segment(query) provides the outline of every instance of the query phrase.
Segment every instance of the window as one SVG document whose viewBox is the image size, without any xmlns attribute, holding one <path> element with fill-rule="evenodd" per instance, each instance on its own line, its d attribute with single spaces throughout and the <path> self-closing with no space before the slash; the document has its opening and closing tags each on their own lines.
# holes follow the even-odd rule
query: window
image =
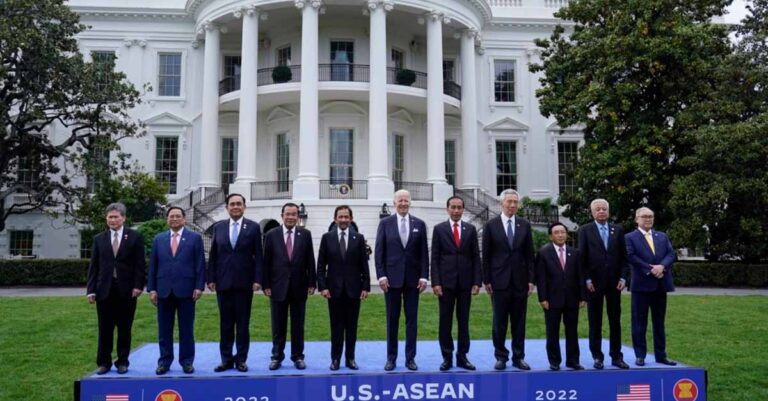
<svg viewBox="0 0 768 401">
<path fill-rule="evenodd" d="M 19 230 L 17 231 L 10 231 L 10 238 L 9 251 L 10 255 L 27 256 L 32 256 L 33 248 L 33 230 Z"/>
<path fill-rule="evenodd" d="M 445 143 L 445 171 L 447 183 L 455 187 L 456 183 L 456 140 L 446 140 Z"/>
<path fill-rule="evenodd" d="M 353 77 L 354 49 L 354 42 L 350 41 L 331 41 L 330 51 L 331 67 L 331 81 L 351 81 Z"/>
<path fill-rule="evenodd" d="M 224 80 L 225 84 L 230 91 L 240 90 L 241 78 L 241 56 L 224 56 Z"/>
<path fill-rule="evenodd" d="M 393 136 L 392 151 L 392 179 L 395 185 L 396 191 L 402 187 L 404 168 L 404 136 L 397 134 Z"/>
<path fill-rule="evenodd" d="M 159 67 L 158 72 L 158 96 L 181 96 L 181 61 L 182 57 L 181 53 L 158 53 L 158 63 Z"/>
<path fill-rule="evenodd" d="M 496 163 L 497 167 L 496 176 L 496 192 L 498 196 L 503 190 L 511 188 L 517 188 L 516 173 L 517 173 L 516 158 L 516 142 L 512 141 L 496 141 Z"/>
<path fill-rule="evenodd" d="M 91 57 L 93 64 L 113 68 L 116 60 L 116 56 L 114 51 L 91 51 Z"/>
<path fill-rule="evenodd" d="M 105 173 L 109 174 L 109 169 L 108 171 L 110 152 L 108 147 L 104 142 L 108 139 L 97 136 L 94 136 L 89 139 L 91 145 L 89 151 L 88 159 L 89 169 L 86 179 L 86 188 L 88 189 L 88 193 L 95 193 L 97 189 L 98 175 Z"/>
<path fill-rule="evenodd" d="M 393 67 L 397 70 L 401 70 L 405 68 L 405 55 L 403 51 L 393 48 L 391 50 L 391 59 Z"/>
<path fill-rule="evenodd" d="M 237 175 L 237 162 L 238 142 L 236 138 L 222 138 L 222 155 L 221 159 L 222 163 L 221 168 L 222 175 L 221 176 L 221 184 L 225 191 L 225 193 L 228 193 L 229 184 L 233 183 Z"/>
<path fill-rule="evenodd" d="M 87 230 L 80 230 L 80 249 L 79 253 L 81 259 L 88 259 L 92 256 L 92 251 L 93 237 L 98 233 L 94 231 L 86 229 Z"/>
<path fill-rule="evenodd" d="M 107 82 L 111 81 L 111 76 L 114 70 L 116 57 L 114 51 L 92 51 L 91 56 L 92 62 L 96 68 L 97 78 L 97 89 L 100 91 L 104 90 L 107 86 Z"/>
<path fill-rule="evenodd" d="M 574 192 L 576 188 L 574 175 L 575 167 L 578 157 L 578 142 L 558 142 L 558 171 L 559 193 Z"/>
<path fill-rule="evenodd" d="M 40 162 L 39 156 L 35 155 L 31 155 L 29 156 L 18 156 L 17 178 L 18 184 L 24 185 L 26 189 L 24 192 L 31 193 L 38 183 L 36 167 Z"/>
<path fill-rule="evenodd" d="M 178 137 L 156 137 L 155 175 L 157 179 L 169 185 L 168 194 L 175 194 L 177 186 L 178 156 Z"/>
<path fill-rule="evenodd" d="M 330 134 L 330 185 L 346 183 L 351 186 L 353 174 L 353 131 L 350 129 L 331 129 Z"/>
<path fill-rule="evenodd" d="M 444 60 L 443 63 L 443 77 L 444 81 L 456 82 L 455 81 L 455 61 L 451 59 L 452 60 Z"/>
<path fill-rule="evenodd" d="M 291 66 L 291 46 L 284 46 L 276 50 L 276 56 L 278 66 Z"/>
<path fill-rule="evenodd" d="M 288 142 L 287 133 L 277 134 L 276 149 L 276 173 L 278 184 L 278 192 L 285 192 L 289 191 L 289 170 L 290 160 L 289 153 L 290 147 Z"/>
<path fill-rule="evenodd" d="M 497 102 L 515 102 L 515 66 L 516 64 L 514 60 L 494 60 L 494 100 Z"/>
</svg>

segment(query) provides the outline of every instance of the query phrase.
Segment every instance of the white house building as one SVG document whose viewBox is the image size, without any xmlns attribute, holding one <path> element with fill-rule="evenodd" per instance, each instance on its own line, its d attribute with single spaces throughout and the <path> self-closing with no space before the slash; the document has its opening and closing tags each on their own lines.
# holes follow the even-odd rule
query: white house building
<svg viewBox="0 0 768 401">
<path fill-rule="evenodd" d="M 539 60 L 533 39 L 548 36 L 557 20 L 552 14 L 568 0 L 70 0 L 69 4 L 91 28 L 78 37 L 80 48 L 86 59 L 116 59 L 116 65 L 138 88 L 148 82 L 152 88 L 132 115 L 146 124 L 146 136 L 121 143 L 143 167 L 170 184 L 169 199 L 191 211 L 187 220 L 202 230 L 225 215 L 223 194 L 234 191 L 247 197 L 246 216 L 268 227 L 278 224 L 281 205 L 290 200 L 304 205 L 304 224 L 314 233 L 316 246 L 330 223 L 335 205 L 350 204 L 360 230 L 372 244 L 383 203 L 391 206 L 394 190 L 404 188 L 412 192 L 412 213 L 424 219 L 429 227 L 446 218 L 445 201 L 457 191 L 468 204 L 466 219 L 482 223 L 486 207 L 497 208 L 494 197 L 503 189 L 514 188 L 533 199 L 552 198 L 573 186 L 572 168 L 582 135 L 576 130 L 564 130 L 540 114 L 535 93 L 539 79 L 528 71 L 528 64 Z M 44 258 L 85 256 L 90 243 L 81 239 L 78 229 L 40 213 L 12 216 L 0 236 L 0 255 L 26 254 Z"/>
</svg>

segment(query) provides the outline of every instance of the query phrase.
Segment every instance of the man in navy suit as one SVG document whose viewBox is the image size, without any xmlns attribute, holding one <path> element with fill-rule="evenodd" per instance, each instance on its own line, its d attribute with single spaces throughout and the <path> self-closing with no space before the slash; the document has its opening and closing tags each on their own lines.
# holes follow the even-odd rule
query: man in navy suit
<svg viewBox="0 0 768 401">
<path fill-rule="evenodd" d="M 316 287 L 316 276 L 314 252 L 310 231 L 297 226 L 299 207 L 293 203 L 286 203 L 282 208 L 281 214 L 283 226 L 271 230 L 265 234 L 264 255 L 264 294 L 270 298 L 273 348 L 269 370 L 279 369 L 284 358 L 289 310 L 290 310 L 291 344 L 291 358 L 296 368 L 302 370 L 306 368 L 304 350 L 304 325 L 307 296 L 313 294 Z"/>
<path fill-rule="evenodd" d="M 603 304 L 605 302 L 608 317 L 610 338 L 609 351 L 612 365 L 624 369 L 630 368 L 624 361 L 621 349 L 621 292 L 626 286 L 626 282 L 629 272 L 629 266 L 626 255 L 626 247 L 623 227 L 608 222 L 609 212 L 609 203 L 604 199 L 595 199 L 591 203 L 590 207 L 594 222 L 580 226 L 578 233 L 578 246 L 581 259 L 581 265 L 584 272 L 588 303 L 587 309 L 589 322 L 589 345 L 596 369 L 604 369 L 604 355 L 601 348 L 602 342 Z"/>
<path fill-rule="evenodd" d="M 355 348 L 361 300 L 366 299 L 370 290 L 370 277 L 368 259 L 364 236 L 351 229 L 352 211 L 348 205 L 339 205 L 334 212 L 335 227 L 322 236 L 318 255 L 317 274 L 318 290 L 328 301 L 331 330 L 331 370 L 338 370 L 343 347 L 346 341 L 345 366 L 353 371 L 358 369 L 355 359 Z"/>
<path fill-rule="evenodd" d="M 678 363 L 669 359 L 666 352 L 665 329 L 665 318 L 667 299 L 667 292 L 674 291 L 672 272 L 672 265 L 676 259 L 675 252 L 666 234 L 652 229 L 654 222 L 654 214 L 652 210 L 646 207 L 640 207 L 635 214 L 635 219 L 638 229 L 631 232 L 625 236 L 627 249 L 627 254 L 632 270 L 630 286 L 632 311 L 632 336 L 633 346 L 636 358 L 636 365 L 644 367 L 647 350 L 646 337 L 648 314 L 650 308 L 653 330 L 654 354 L 657 363 L 673 366 Z"/>
<path fill-rule="evenodd" d="M 585 369 L 579 362 L 578 325 L 579 308 L 586 306 L 586 294 L 578 250 L 566 245 L 567 235 L 567 229 L 562 223 L 557 222 L 550 225 L 548 230 L 551 243 L 546 244 L 539 250 L 536 260 L 535 272 L 537 283 L 539 301 L 545 313 L 546 341 L 547 354 L 551 370 L 559 371 L 562 359 L 559 341 L 560 323 L 561 319 L 565 328 L 566 362 L 566 367 L 576 370 Z"/>
<path fill-rule="evenodd" d="M 128 371 L 131 339 L 131 329 L 135 314 L 137 298 L 142 294 L 145 283 L 145 260 L 144 241 L 141 233 L 125 227 L 126 206 L 121 203 L 112 203 L 106 207 L 106 218 L 109 229 L 95 236 L 93 240 L 92 254 L 87 277 L 87 297 L 90 304 L 96 303 L 98 322 L 97 374 L 101 375 L 106 373 L 111 369 L 112 363 L 111 355 L 115 328 L 117 329 L 117 359 L 114 363 L 119 374 L 124 374 Z"/>
<path fill-rule="evenodd" d="M 405 190 L 398 190 L 394 196 L 396 214 L 382 219 L 378 226 L 375 247 L 375 263 L 379 285 L 384 293 L 387 318 L 387 360 L 384 369 L 388 371 L 394 370 L 398 352 L 398 333 L 401 304 L 404 306 L 406 330 L 406 368 L 414 371 L 418 369 L 415 362 L 417 331 L 417 318 L 419 295 L 427 286 L 429 272 L 428 265 L 428 254 L 426 225 L 423 221 L 409 214 L 410 202 L 410 193 Z"/>
<path fill-rule="evenodd" d="M 190 374 L 194 372 L 193 366 L 195 353 L 194 333 L 195 303 L 201 296 L 205 287 L 205 258 L 202 237 L 197 233 L 185 229 L 185 211 L 179 207 L 173 206 L 166 211 L 167 224 L 170 230 L 159 234 L 154 238 L 151 253 L 147 288 L 151 301 L 157 308 L 158 333 L 160 353 L 156 374 L 161 375 L 167 373 L 174 358 L 173 343 L 173 331 L 175 315 L 178 315 L 179 331 L 179 361 L 184 373 Z"/>
<path fill-rule="evenodd" d="M 488 221 L 483 231 L 482 262 L 486 291 L 491 295 L 493 311 L 492 336 L 496 361 L 494 368 L 498 370 L 504 370 L 509 359 L 509 351 L 505 346 L 507 327 L 511 326 L 513 367 L 523 370 L 530 370 L 530 366 L 524 360 L 525 325 L 528 297 L 534 290 L 534 253 L 531 227 L 527 220 L 515 216 L 520 198 L 519 193 L 512 189 L 507 189 L 500 194 L 502 214 Z"/>
<path fill-rule="evenodd" d="M 436 225 L 433 230 L 431 253 L 431 276 L 433 292 L 439 299 L 439 340 L 443 361 L 439 369 L 444 372 L 452 367 L 454 346 L 451 334 L 454 308 L 458 326 L 458 349 L 456 357 L 456 366 L 469 370 L 476 370 L 475 366 L 466 358 L 470 347 L 469 321 L 471 297 L 478 294 L 482 282 L 478 235 L 475 227 L 460 220 L 464 211 L 464 203 L 461 198 L 454 196 L 446 201 L 449 219 Z"/>
<path fill-rule="evenodd" d="M 243 217 L 246 206 L 244 196 L 232 192 L 226 199 L 226 209 L 230 217 L 215 224 L 213 228 L 213 238 L 209 256 L 207 278 L 209 290 L 216 291 L 220 317 L 220 346 L 221 364 L 214 368 L 217 373 L 234 368 L 241 372 L 249 370 L 246 364 L 250 341 L 249 330 L 253 293 L 261 288 L 262 276 L 262 249 L 261 230 L 259 224 Z M 236 337 L 236 353 L 233 357 L 232 348 Z"/>
</svg>

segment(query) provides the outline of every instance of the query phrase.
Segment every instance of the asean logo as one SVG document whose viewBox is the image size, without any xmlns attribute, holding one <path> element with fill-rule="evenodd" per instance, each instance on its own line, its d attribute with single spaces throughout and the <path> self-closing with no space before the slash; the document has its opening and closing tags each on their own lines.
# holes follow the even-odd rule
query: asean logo
<svg viewBox="0 0 768 401">
<path fill-rule="evenodd" d="M 674 384 L 673 391 L 673 395 L 676 401 L 696 401 L 698 394 L 698 389 L 696 383 L 689 379 L 681 379 Z"/>
<path fill-rule="evenodd" d="M 156 396 L 155 401 L 182 401 L 182 399 L 181 395 L 177 392 L 173 390 L 168 389 L 161 392 Z"/>
</svg>

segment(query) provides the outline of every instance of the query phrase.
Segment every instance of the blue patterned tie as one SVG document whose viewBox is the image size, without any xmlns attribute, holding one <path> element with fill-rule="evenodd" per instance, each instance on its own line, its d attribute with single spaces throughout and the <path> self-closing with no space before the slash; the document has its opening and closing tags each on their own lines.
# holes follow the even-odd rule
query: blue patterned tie
<svg viewBox="0 0 768 401">
<path fill-rule="evenodd" d="M 509 247 L 513 249 L 514 237 L 514 231 L 512 227 L 511 220 L 510 218 L 508 221 L 507 219 L 507 226 L 506 233 L 508 241 Z"/>
<path fill-rule="evenodd" d="M 600 236 L 606 250 L 608 249 L 608 233 L 607 228 L 604 224 L 599 226 L 600 230 Z"/>
<path fill-rule="evenodd" d="M 237 242 L 239 232 L 238 229 L 238 224 L 239 223 L 235 222 L 232 225 L 232 227 L 230 239 L 232 248 L 234 249 Z"/>
</svg>

